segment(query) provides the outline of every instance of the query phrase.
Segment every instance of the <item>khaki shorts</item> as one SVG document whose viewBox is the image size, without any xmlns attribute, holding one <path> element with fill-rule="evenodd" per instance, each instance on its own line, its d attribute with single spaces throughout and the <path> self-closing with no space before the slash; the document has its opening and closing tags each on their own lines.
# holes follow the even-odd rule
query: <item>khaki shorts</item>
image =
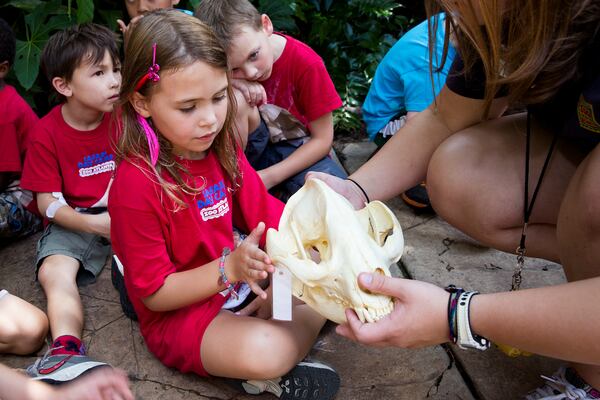
<svg viewBox="0 0 600 400">
<path fill-rule="evenodd" d="M 68 230 L 54 223 L 50 223 L 46 228 L 37 245 L 36 277 L 43 260 L 47 257 L 53 255 L 62 255 L 74 258 L 80 262 L 80 268 L 77 275 L 77 285 L 82 286 L 95 282 L 111 253 L 111 246 L 109 241 L 105 238 L 94 234 Z"/>
</svg>

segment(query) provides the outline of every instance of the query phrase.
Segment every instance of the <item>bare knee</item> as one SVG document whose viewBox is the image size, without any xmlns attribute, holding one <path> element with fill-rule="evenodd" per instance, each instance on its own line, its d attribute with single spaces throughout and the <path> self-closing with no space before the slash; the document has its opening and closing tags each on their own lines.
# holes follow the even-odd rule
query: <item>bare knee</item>
<svg viewBox="0 0 600 400">
<path fill-rule="evenodd" d="M 468 129 L 454 135 L 440 145 L 431 158 L 427 174 L 427 190 L 431 203 L 437 214 L 449 223 L 483 243 L 489 244 L 495 243 L 504 230 L 512 226 L 512 220 L 519 217 L 515 214 L 514 199 L 513 187 L 507 188 L 494 178 L 499 176 L 495 156 L 490 154 L 488 147 L 490 143 L 485 144 L 473 138 Z"/>
<path fill-rule="evenodd" d="M 473 146 L 458 134 L 453 136 L 440 145 L 432 156 L 428 168 L 426 181 L 428 194 L 434 208 L 439 215 L 446 219 L 455 219 L 453 214 L 461 214 L 464 212 L 463 207 L 468 199 L 468 193 L 471 189 L 472 183 L 468 177 L 473 169 L 475 162 L 472 158 L 475 152 L 468 149 Z"/>
<path fill-rule="evenodd" d="M 3 319 L 0 328 L 0 341 L 3 351 L 20 355 L 25 355 L 33 353 L 41 347 L 46 337 L 48 330 L 48 320 L 46 316 L 42 311 L 30 304 L 23 301 L 24 307 L 19 311 L 18 315 Z"/>
<path fill-rule="evenodd" d="M 79 261 L 62 256 L 53 255 L 47 257 L 43 260 L 38 272 L 38 279 L 43 288 L 46 289 L 55 285 L 60 284 L 60 285 L 71 284 L 75 285 L 75 279 L 79 266 Z"/>
<path fill-rule="evenodd" d="M 239 359 L 248 360 L 247 370 L 250 376 L 260 379 L 267 379 L 279 377 L 290 371 L 297 362 L 298 354 L 298 350 L 293 338 L 286 331 L 277 329 L 272 327 L 264 327 L 248 333 L 244 340 L 246 341 L 245 345 L 240 347 L 248 350 L 242 352 Z M 257 357 L 257 355 L 269 355 L 264 357 Z"/>
</svg>

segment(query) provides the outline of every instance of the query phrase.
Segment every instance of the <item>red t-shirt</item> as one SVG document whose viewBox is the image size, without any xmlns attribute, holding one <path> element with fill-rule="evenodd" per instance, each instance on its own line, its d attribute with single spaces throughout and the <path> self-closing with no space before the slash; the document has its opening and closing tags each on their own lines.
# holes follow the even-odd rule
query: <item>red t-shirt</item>
<svg viewBox="0 0 600 400">
<path fill-rule="evenodd" d="M 312 121 L 342 106 L 342 102 L 320 56 L 307 45 L 289 36 L 281 34 L 287 41 L 283 52 L 273 65 L 271 76 L 262 83 L 267 94 L 267 101 L 288 110 L 306 126 Z"/>
<path fill-rule="evenodd" d="M 114 151 L 111 145 L 111 136 L 116 138 L 116 125 L 112 120 L 110 113 L 105 113 L 102 121 L 98 127 L 89 131 L 80 131 L 73 128 L 64 121 L 60 105 L 54 108 L 35 125 L 31 133 L 31 139 L 20 186 L 35 192 L 62 192 L 65 199 L 70 206 L 86 208 L 96 206 L 103 197 L 107 191 L 110 180 L 116 167 Z"/>
<path fill-rule="evenodd" d="M 220 257 L 224 247 L 233 248 L 233 226 L 249 233 L 261 220 L 269 227 L 277 228 L 284 204 L 268 194 L 258 174 L 253 170 L 244 156 L 239 153 L 239 165 L 243 178 L 242 186 L 232 194 L 228 189 L 231 185 L 214 152 L 210 151 L 205 159 L 192 161 L 188 160 L 181 161 L 193 176 L 185 178 L 189 183 L 195 180 L 197 187 L 205 183 L 205 189 L 195 196 L 186 194 L 183 199 L 188 207 L 182 208 L 169 198 L 146 167 L 139 167 L 126 160 L 119 165 L 109 196 L 109 212 L 111 216 L 111 238 L 114 250 L 124 266 L 126 288 L 139 319 L 141 332 L 150 351 L 166 365 L 187 372 L 191 371 L 207 377 L 200 358 L 200 345 L 205 330 L 224 304 L 226 298 L 218 293 L 200 302 L 169 312 L 154 312 L 145 307 L 141 300 L 155 293 L 164 283 L 166 277 L 172 273 L 196 268 Z M 169 182 L 175 181 L 165 172 L 162 176 Z"/>
<path fill-rule="evenodd" d="M 0 172 L 13 172 L 20 173 L 22 170 L 27 143 L 29 130 L 38 120 L 37 116 L 25 101 L 12 86 L 6 84 L 0 92 Z"/>
</svg>

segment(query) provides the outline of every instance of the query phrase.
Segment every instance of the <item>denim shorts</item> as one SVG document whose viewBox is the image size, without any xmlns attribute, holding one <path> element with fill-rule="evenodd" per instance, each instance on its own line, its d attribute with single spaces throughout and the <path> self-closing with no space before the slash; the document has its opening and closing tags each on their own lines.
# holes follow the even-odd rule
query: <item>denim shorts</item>
<svg viewBox="0 0 600 400">
<path fill-rule="evenodd" d="M 308 138 L 301 138 L 281 141 L 276 143 L 271 143 L 269 132 L 267 127 L 261 117 L 261 122 L 258 128 L 249 135 L 245 154 L 252 167 L 257 170 L 261 170 L 278 163 L 285 159 L 305 143 Z M 306 174 L 310 171 L 324 172 L 345 179 L 347 175 L 343 168 L 328 155 L 314 164 L 286 180 L 269 191 L 282 199 L 286 199 L 297 191 L 303 186 Z"/>
<path fill-rule="evenodd" d="M 101 272 L 111 253 L 111 246 L 109 241 L 105 237 L 89 233 L 69 230 L 51 222 L 45 230 L 38 242 L 37 246 L 36 277 L 43 260 L 47 257 L 53 255 L 63 255 L 79 260 L 80 267 L 76 277 L 78 286 L 83 286 L 95 282 L 97 277 Z"/>
</svg>

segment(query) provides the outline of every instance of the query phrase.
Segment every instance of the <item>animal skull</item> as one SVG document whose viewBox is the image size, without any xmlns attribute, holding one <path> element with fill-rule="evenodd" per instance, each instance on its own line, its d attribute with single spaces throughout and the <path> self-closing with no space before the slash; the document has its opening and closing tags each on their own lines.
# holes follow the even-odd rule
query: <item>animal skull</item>
<svg viewBox="0 0 600 400">
<path fill-rule="evenodd" d="M 270 257 L 277 266 L 287 268 L 293 276 L 292 285 L 293 294 L 325 317 L 337 323 L 346 322 L 344 309 L 353 308 L 361 321 L 373 322 L 393 311 L 393 300 L 388 296 L 368 293 L 359 288 L 356 277 L 362 272 L 380 273 L 390 277 L 389 266 L 400 259 L 404 245 L 403 235 L 398 221 L 393 213 L 382 202 L 373 201 L 357 212 L 349 201 L 318 179 L 309 179 L 301 189 L 291 197 L 286 205 L 279 224 L 279 230 L 268 229 L 266 247 Z M 310 256 L 317 251 L 320 261 L 315 262 Z"/>
</svg>

